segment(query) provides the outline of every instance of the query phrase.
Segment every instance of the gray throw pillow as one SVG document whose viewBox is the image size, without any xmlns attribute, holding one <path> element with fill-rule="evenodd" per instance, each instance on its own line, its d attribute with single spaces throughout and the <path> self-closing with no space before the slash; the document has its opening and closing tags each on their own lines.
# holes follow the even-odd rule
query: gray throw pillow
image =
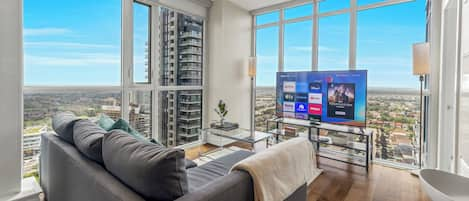
<svg viewBox="0 0 469 201">
<path fill-rule="evenodd" d="M 73 133 L 75 145 L 80 152 L 90 159 L 100 164 L 103 164 L 102 151 L 102 141 L 104 136 L 108 132 L 103 129 L 89 120 L 78 120 L 74 125 Z"/>
<path fill-rule="evenodd" d="M 188 192 L 188 184 L 185 163 L 185 154 L 183 149 L 168 148 L 148 142 L 139 140 L 121 130 L 114 130 L 103 137 L 103 157 L 105 168 L 121 181 L 138 193 L 147 200 L 174 200 L 182 196 Z"/>
<path fill-rule="evenodd" d="M 76 121 L 80 120 L 79 118 L 75 116 L 72 112 L 62 112 L 55 114 L 52 120 L 52 128 L 61 139 L 73 145 L 74 144 L 73 135 L 73 127 Z"/>
</svg>

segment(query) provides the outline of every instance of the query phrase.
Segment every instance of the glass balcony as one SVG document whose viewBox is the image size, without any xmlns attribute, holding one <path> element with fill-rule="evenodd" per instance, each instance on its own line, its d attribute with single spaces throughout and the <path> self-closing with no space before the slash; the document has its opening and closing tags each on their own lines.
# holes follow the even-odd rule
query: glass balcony
<svg viewBox="0 0 469 201">
<path fill-rule="evenodd" d="M 202 34 L 200 32 L 192 31 L 190 32 L 184 32 L 181 34 L 181 38 L 193 38 L 202 39 Z"/>
<path fill-rule="evenodd" d="M 201 77 L 202 75 L 202 73 L 201 72 L 187 71 L 183 71 L 185 72 L 181 72 L 179 76 L 182 77 L 187 77 L 189 79 L 197 79 Z"/>
<path fill-rule="evenodd" d="M 180 54 L 196 55 L 202 55 L 202 49 L 197 47 L 185 47 L 187 48 L 183 48 L 180 50 Z"/>
<path fill-rule="evenodd" d="M 179 70 L 182 71 L 200 71 L 200 72 L 202 71 L 202 67 L 200 63 L 182 63 L 180 66 Z"/>
<path fill-rule="evenodd" d="M 202 62 L 202 58 L 199 56 L 182 56 L 182 59 L 181 57 L 180 62 L 185 63 L 200 63 Z"/>
<path fill-rule="evenodd" d="M 182 41 L 180 45 L 181 46 L 189 46 L 198 47 L 202 47 L 202 42 L 198 41 L 190 40 L 188 41 Z"/>
</svg>

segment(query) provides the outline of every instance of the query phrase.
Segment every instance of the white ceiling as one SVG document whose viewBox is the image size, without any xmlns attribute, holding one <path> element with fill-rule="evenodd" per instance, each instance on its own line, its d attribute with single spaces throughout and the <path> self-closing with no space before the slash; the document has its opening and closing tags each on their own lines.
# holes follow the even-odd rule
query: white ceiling
<svg viewBox="0 0 469 201">
<path fill-rule="evenodd" d="M 292 0 L 229 0 L 232 2 L 245 9 L 250 11 L 266 7 L 277 4 L 287 2 Z"/>
</svg>

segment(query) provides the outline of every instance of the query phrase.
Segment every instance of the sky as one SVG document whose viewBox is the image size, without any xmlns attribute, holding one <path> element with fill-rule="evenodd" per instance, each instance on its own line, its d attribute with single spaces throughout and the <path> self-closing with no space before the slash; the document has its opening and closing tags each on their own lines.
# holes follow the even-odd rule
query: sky
<svg viewBox="0 0 469 201">
<path fill-rule="evenodd" d="M 51 85 L 55 86 L 70 85 L 120 85 L 121 25 L 121 5 L 120 0 L 107 0 L 103 1 L 89 0 L 72 1 L 52 0 L 24 0 L 24 15 L 25 85 Z"/>
<path fill-rule="evenodd" d="M 121 63 L 121 0 L 97 1 L 93 0 L 67 1 L 55 0 L 24 0 L 24 7 L 25 86 L 48 85 L 58 86 L 71 85 L 120 85 Z M 425 41 L 425 0 L 418 0 L 409 3 L 358 12 L 357 53 L 357 69 L 368 69 L 369 87 L 418 88 L 418 78 L 412 75 L 411 44 Z M 346 70 L 348 65 L 350 20 L 349 14 L 319 18 L 319 70 Z M 312 56 L 312 20 L 285 25 L 284 53 L 285 71 L 298 71 L 311 70 Z M 278 56 L 278 26 L 257 30 L 256 52 L 259 64 L 258 64 L 257 86 L 271 86 L 275 84 Z M 134 7 L 134 30 L 134 81 L 145 81 L 145 44 L 148 39 L 148 7 L 138 5 Z M 349 0 L 327 0 L 320 3 L 320 13 L 348 8 Z M 311 15 L 312 5 L 304 6 L 285 10 L 285 18 L 290 19 Z M 277 21 L 279 16 L 279 12 L 258 16 L 258 24 Z M 358 0 L 360 6 L 385 0 Z"/>
</svg>

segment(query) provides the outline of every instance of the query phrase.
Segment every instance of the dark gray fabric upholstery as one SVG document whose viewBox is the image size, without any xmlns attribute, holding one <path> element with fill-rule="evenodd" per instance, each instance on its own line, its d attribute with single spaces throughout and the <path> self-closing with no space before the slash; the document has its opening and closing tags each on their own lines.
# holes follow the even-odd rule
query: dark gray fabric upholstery
<svg viewBox="0 0 469 201">
<path fill-rule="evenodd" d="M 235 171 L 225 176 L 216 179 L 204 186 L 204 188 L 200 188 L 176 200 L 177 201 L 253 201 L 254 199 L 253 187 L 252 180 L 248 173 L 243 172 L 239 171 Z"/>
<path fill-rule="evenodd" d="M 195 168 L 188 169 L 187 171 L 189 187 L 190 192 L 196 191 L 197 189 L 204 188 L 204 186 L 218 178 L 222 177 L 227 175 L 232 166 L 238 162 L 254 154 L 254 153 L 247 151 L 238 151 L 233 153 Z"/>
<path fill-rule="evenodd" d="M 186 169 L 197 167 L 197 164 L 193 161 L 189 159 L 185 159 L 185 165 Z"/>
<path fill-rule="evenodd" d="M 102 151 L 102 141 L 105 134 L 108 132 L 106 131 L 94 123 L 89 120 L 80 120 L 75 123 L 74 128 L 73 134 L 74 142 L 76 147 L 79 151 L 90 159 L 102 165 L 103 164 Z"/>
<path fill-rule="evenodd" d="M 73 146 L 59 138 L 53 134 L 43 134 L 41 139 L 40 174 L 40 183 L 48 201 L 145 201 L 143 197 L 121 182 L 115 177 L 101 166 L 84 156 Z M 216 176 L 220 173 L 227 172 L 227 168 L 222 168 L 218 165 L 218 174 L 214 174 L 213 180 L 207 183 L 202 184 L 202 188 L 192 188 L 192 191 L 175 200 L 178 201 L 252 201 L 254 196 L 252 180 L 248 173 L 240 171 L 235 171 L 229 174 L 222 176 Z M 304 185 L 285 201 L 306 201 L 305 195 L 307 189 Z M 221 158 L 222 161 L 227 162 L 226 167 L 237 162 L 234 158 L 241 159 L 241 154 L 237 153 Z"/>
<path fill-rule="evenodd" d="M 74 144 L 73 133 L 73 127 L 75 122 L 79 120 L 80 119 L 73 114 L 74 113 L 68 112 L 61 112 L 54 115 L 54 116 L 52 120 L 52 128 L 61 139 L 71 144 Z"/>
<path fill-rule="evenodd" d="M 120 130 L 114 130 L 104 136 L 103 143 L 103 158 L 106 169 L 128 186 L 148 200 L 174 200 L 184 195 L 188 190 L 187 178 L 185 164 L 185 154 L 184 150 L 164 147 L 148 142 L 144 142 Z"/>
<path fill-rule="evenodd" d="M 53 134 L 43 134 L 41 138 L 40 173 L 40 183 L 46 196 L 46 201 L 139 201 L 145 201 L 142 197 L 123 184 L 108 172 L 101 166 L 84 156 L 74 147 L 68 143 L 62 140 Z"/>
</svg>

